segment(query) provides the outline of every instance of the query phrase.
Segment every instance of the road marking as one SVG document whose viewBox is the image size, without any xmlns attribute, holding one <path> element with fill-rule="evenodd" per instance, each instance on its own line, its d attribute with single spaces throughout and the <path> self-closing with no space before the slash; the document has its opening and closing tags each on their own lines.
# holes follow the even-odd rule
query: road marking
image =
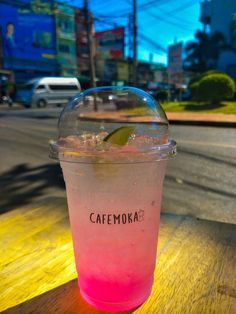
<svg viewBox="0 0 236 314">
<path fill-rule="evenodd" d="M 236 149 L 236 145 L 232 144 L 224 144 L 208 142 L 196 141 L 180 140 L 178 140 L 177 143 L 178 145 L 178 143 L 183 144 L 198 145 L 207 146 L 211 146 L 227 148 L 231 148 Z"/>
</svg>

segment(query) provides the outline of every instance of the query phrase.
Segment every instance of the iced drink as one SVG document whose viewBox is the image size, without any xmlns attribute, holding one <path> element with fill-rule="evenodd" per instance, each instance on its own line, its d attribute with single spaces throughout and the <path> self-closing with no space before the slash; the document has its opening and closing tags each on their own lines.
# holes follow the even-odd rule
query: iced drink
<svg viewBox="0 0 236 314">
<path fill-rule="evenodd" d="M 167 161 L 170 157 L 175 155 L 175 142 L 169 140 L 165 124 L 163 129 L 159 126 L 158 133 L 154 123 L 144 127 L 136 125 L 128 128 L 134 131 L 125 145 L 120 146 L 103 140 L 109 136 L 103 125 L 100 131 L 85 131 L 77 132 L 74 126 L 78 124 L 76 118 L 70 125 L 71 114 L 70 110 L 75 107 L 69 106 L 69 113 L 65 117 L 66 135 L 60 136 L 55 146 L 62 169 L 66 187 L 70 221 L 71 226 L 78 279 L 81 294 L 87 302 L 99 309 L 113 311 L 129 310 L 143 303 L 150 295 L 155 267 L 163 182 Z M 141 132 L 147 133 L 141 136 Z M 155 132 L 156 136 L 152 136 Z"/>
<path fill-rule="evenodd" d="M 163 180 L 167 161 L 154 161 L 147 157 L 146 161 L 139 162 L 140 155 L 138 150 L 133 151 L 133 142 L 132 144 L 126 157 L 121 156 L 122 162 L 118 163 L 121 152 L 117 153 L 106 151 L 103 156 L 97 157 L 94 163 L 85 163 L 72 162 L 76 155 L 66 153 L 61 164 L 66 185 L 69 212 L 73 238 L 76 264 L 80 289 L 83 296 L 88 302 L 99 308 L 107 310 L 126 310 L 139 305 L 149 296 L 152 285 L 156 258 L 157 240 L 159 225 L 161 200 Z M 78 137 L 77 142 L 79 154 L 84 150 L 80 145 Z"/>
</svg>

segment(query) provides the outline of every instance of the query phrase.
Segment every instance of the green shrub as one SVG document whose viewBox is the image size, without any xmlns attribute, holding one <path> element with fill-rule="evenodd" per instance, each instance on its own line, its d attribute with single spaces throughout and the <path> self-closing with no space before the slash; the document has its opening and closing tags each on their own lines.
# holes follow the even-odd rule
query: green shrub
<svg viewBox="0 0 236 314">
<path fill-rule="evenodd" d="M 156 93 L 155 98 L 156 100 L 160 102 L 160 103 L 165 102 L 168 100 L 169 96 L 168 91 L 164 90 L 160 90 Z"/>
<path fill-rule="evenodd" d="M 212 69 L 213 70 L 209 70 L 201 74 L 201 78 L 202 78 L 209 75 L 214 74 L 221 74 L 228 75 L 226 73 L 218 70 Z"/>
<path fill-rule="evenodd" d="M 236 99 L 236 79 L 234 79 L 235 86 L 235 90 L 234 99 Z"/>
<path fill-rule="evenodd" d="M 202 78 L 203 78 L 209 75 L 214 74 L 222 74 L 227 76 L 227 74 L 223 72 L 216 70 L 209 70 L 201 74 L 196 75 L 190 79 L 189 83 L 188 84 L 188 89 L 190 89 L 191 91 L 192 85 L 195 85 L 194 89 L 195 87 L 196 89 L 196 85 L 195 84 L 200 82 Z"/>
<path fill-rule="evenodd" d="M 227 99 L 233 98 L 235 91 L 235 86 L 234 82 L 227 74 L 221 73 L 215 73 L 204 76 L 199 82 L 197 92 L 197 99 L 205 101 L 209 101 L 213 103 L 217 103 L 222 100 Z"/>
<path fill-rule="evenodd" d="M 201 79 L 201 75 L 197 75 L 193 77 L 192 77 L 189 82 L 188 85 L 188 89 L 190 89 L 191 91 L 192 86 L 198 83 L 199 83 L 200 79 Z"/>
<path fill-rule="evenodd" d="M 199 82 L 195 81 L 197 82 L 192 83 L 189 87 L 189 89 L 191 93 L 192 96 L 190 97 L 193 99 L 198 100 L 198 94 Z"/>
</svg>

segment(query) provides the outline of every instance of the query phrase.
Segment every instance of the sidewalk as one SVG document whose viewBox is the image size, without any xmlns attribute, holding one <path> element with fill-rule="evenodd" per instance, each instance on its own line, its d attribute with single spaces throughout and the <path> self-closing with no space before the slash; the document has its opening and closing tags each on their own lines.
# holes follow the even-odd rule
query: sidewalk
<svg viewBox="0 0 236 314">
<path fill-rule="evenodd" d="M 205 113 L 177 112 L 166 112 L 167 116 L 171 124 L 193 125 L 200 125 L 213 126 L 232 127 L 236 127 L 236 115 L 234 114 L 209 113 Z"/>
<path fill-rule="evenodd" d="M 229 127 L 236 127 L 236 114 L 211 113 L 173 112 L 166 112 L 170 124 L 187 125 L 201 125 L 206 126 Z M 147 123 L 151 121 L 151 117 L 142 115 L 132 114 L 126 111 L 120 111 L 116 112 L 94 112 L 84 113 L 80 115 L 80 118 L 86 120 L 106 120 L 119 121 L 141 122 Z M 25 109 L 21 104 L 14 103 L 12 107 L 7 106 L 9 105 L 1 104 L 0 109 L 12 111 L 13 110 L 18 110 Z M 30 108 L 25 110 L 31 110 Z M 44 108 L 43 110 L 48 110 Z"/>
<path fill-rule="evenodd" d="M 205 113 L 177 112 L 166 112 L 170 124 L 189 125 L 203 125 L 208 126 L 231 127 L 236 127 L 236 115 L 234 114 Z M 153 121 L 153 116 L 133 114 L 126 111 L 106 112 L 98 112 L 91 112 L 81 113 L 79 117 L 82 120 L 88 120 L 97 121 L 104 120 L 112 122 L 127 122 L 138 123 L 140 122 L 145 123 L 149 123 Z"/>
</svg>

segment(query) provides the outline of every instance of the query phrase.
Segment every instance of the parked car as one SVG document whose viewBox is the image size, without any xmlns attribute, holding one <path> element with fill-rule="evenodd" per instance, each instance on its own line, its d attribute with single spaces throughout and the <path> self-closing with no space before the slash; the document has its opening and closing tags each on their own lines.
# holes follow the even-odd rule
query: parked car
<svg viewBox="0 0 236 314">
<path fill-rule="evenodd" d="M 25 105 L 25 107 L 44 107 L 48 105 L 63 105 L 67 103 L 74 95 L 81 91 L 80 83 L 77 78 L 50 77 L 46 77 L 42 78 L 36 79 L 31 80 L 22 86 L 17 89 L 16 96 L 16 101 Z"/>
</svg>

